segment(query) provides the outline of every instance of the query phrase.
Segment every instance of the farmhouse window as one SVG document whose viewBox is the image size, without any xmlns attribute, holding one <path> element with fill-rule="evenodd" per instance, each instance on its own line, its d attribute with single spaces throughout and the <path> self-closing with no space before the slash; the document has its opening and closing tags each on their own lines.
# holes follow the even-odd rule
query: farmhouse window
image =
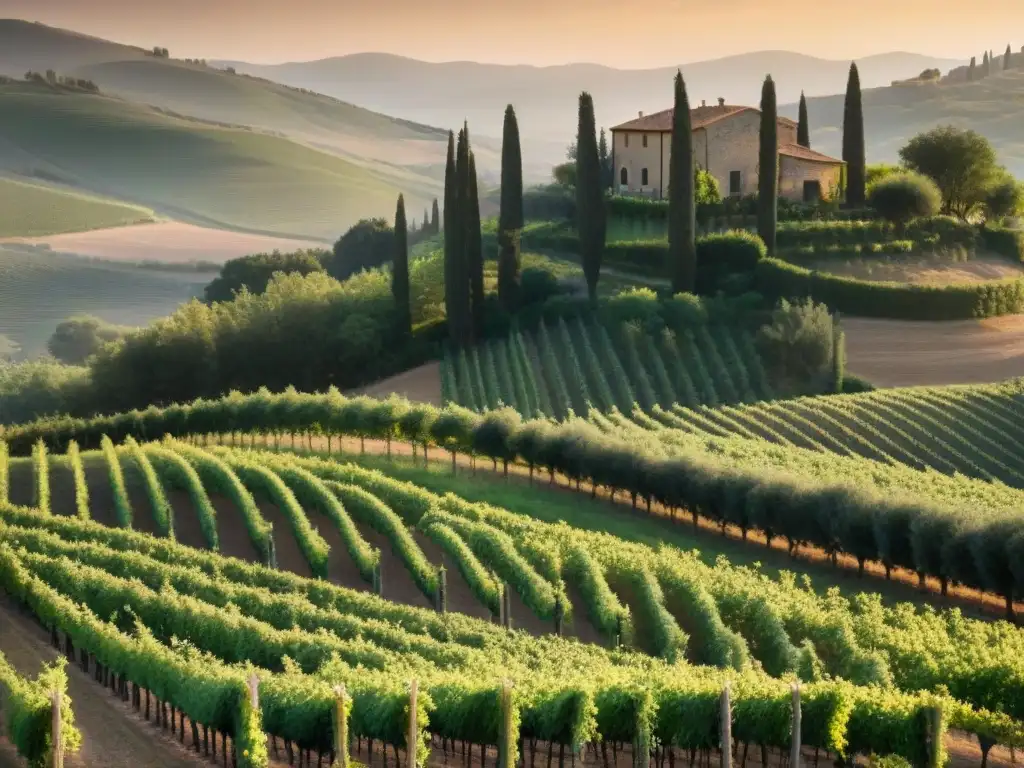
<svg viewBox="0 0 1024 768">
<path fill-rule="evenodd" d="M 642 137 L 642 144 L 643 148 L 647 148 L 648 146 L 648 138 L 647 134 L 643 134 Z"/>
<path fill-rule="evenodd" d="M 628 185 L 628 172 L 626 167 L 622 167 L 620 171 L 620 183 L 623 187 Z"/>
<path fill-rule="evenodd" d="M 646 167 L 641 169 L 641 186 L 647 187 L 648 183 L 648 170 Z"/>
<path fill-rule="evenodd" d="M 629 133 L 625 133 L 624 136 L 624 145 L 627 149 L 629 146 Z"/>
<path fill-rule="evenodd" d="M 737 197 L 741 195 L 741 171 L 731 171 L 729 178 L 729 194 L 733 197 Z"/>
</svg>

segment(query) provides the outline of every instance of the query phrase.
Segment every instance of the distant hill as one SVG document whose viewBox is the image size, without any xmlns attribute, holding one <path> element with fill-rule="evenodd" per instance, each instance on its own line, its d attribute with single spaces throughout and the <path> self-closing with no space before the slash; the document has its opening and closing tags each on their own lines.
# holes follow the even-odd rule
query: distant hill
<svg viewBox="0 0 1024 768">
<path fill-rule="evenodd" d="M 245 72 L 291 85 L 305 87 L 396 116 L 437 125 L 458 125 L 466 118 L 479 135 L 500 136 L 503 111 L 508 102 L 515 104 L 524 141 L 524 154 L 541 151 L 548 162 L 560 161 L 576 130 L 577 97 L 583 89 L 594 95 L 599 125 L 610 126 L 635 117 L 638 111 L 652 112 L 670 107 L 675 67 L 641 70 L 621 70 L 588 63 L 548 67 L 490 65 L 470 62 L 429 63 L 387 54 L 367 53 L 315 61 L 259 66 L 242 62 L 220 62 Z M 784 51 L 765 51 L 682 65 L 691 100 L 713 102 L 721 96 L 730 103 L 757 104 L 765 74 L 771 73 L 777 84 L 780 102 L 796 101 L 802 89 L 810 96 L 843 92 L 850 62 L 826 60 Z M 944 71 L 962 62 L 907 53 L 888 53 L 858 60 L 862 81 L 867 86 L 888 85 L 892 80 L 916 75 L 923 70 L 937 67 Z"/>
<path fill-rule="evenodd" d="M 378 163 L 358 164 L 277 136 L 164 114 L 150 107 L 109 96 L 67 92 L 41 85 L 19 82 L 0 86 L 0 170 L 9 175 L 54 182 L 142 206 L 160 214 L 195 224 L 332 241 L 360 217 L 392 214 L 398 193 L 405 192 L 411 211 L 420 211 L 442 192 L 440 183 L 402 168 Z"/>
<path fill-rule="evenodd" d="M 1024 67 L 995 73 L 977 82 L 948 81 L 892 86 L 865 90 L 863 95 L 868 162 L 895 162 L 898 158 L 898 150 L 915 134 L 945 124 L 974 129 L 993 142 L 1001 162 L 1020 178 L 1024 175 Z M 843 95 L 807 99 L 812 146 L 821 151 L 838 156 L 841 151 Z M 797 104 L 780 106 L 781 114 L 796 118 Z M 1024 66 L 1024 56 L 1014 60 Z"/>
<path fill-rule="evenodd" d="M 142 49 L 81 35 L 70 31 L 17 20 L 0 20 L 0 74 L 21 78 L 27 70 L 43 71 L 50 68 L 61 74 L 94 80 L 103 92 L 157 107 L 178 114 L 275 132 L 362 164 L 385 163 L 406 168 L 438 180 L 442 180 L 448 130 L 379 113 L 333 98 L 249 76 L 230 74 L 221 68 L 151 55 Z M 498 145 L 477 142 L 478 164 L 496 178 L 499 167 Z"/>
</svg>

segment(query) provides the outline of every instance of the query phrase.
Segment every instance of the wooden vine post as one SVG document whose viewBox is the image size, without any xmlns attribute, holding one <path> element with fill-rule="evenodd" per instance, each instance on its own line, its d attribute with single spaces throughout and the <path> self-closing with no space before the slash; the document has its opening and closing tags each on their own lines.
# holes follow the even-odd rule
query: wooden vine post
<svg viewBox="0 0 1024 768">
<path fill-rule="evenodd" d="M 800 690 L 799 683 L 794 683 L 792 687 L 792 728 L 791 743 L 790 768 L 800 768 L 802 735 L 801 732 L 801 713 Z"/>
<path fill-rule="evenodd" d="M 730 697 L 730 684 L 726 682 L 721 695 L 720 729 L 721 747 L 721 768 L 732 768 L 732 750 L 731 723 L 732 715 Z"/>
<path fill-rule="evenodd" d="M 333 744 L 335 756 L 334 768 L 349 768 L 348 704 L 345 686 L 336 686 L 334 690 L 335 696 L 335 705 L 333 709 Z"/>
<path fill-rule="evenodd" d="M 499 755 L 499 761 L 498 768 L 515 768 L 515 762 L 512 756 L 517 744 L 516 734 L 512 733 L 512 727 L 513 719 L 511 682 L 505 680 L 502 685 L 501 696 L 501 704 L 502 726 L 500 734 Z"/>
<path fill-rule="evenodd" d="M 447 612 L 447 583 L 446 570 L 442 564 L 438 569 L 437 603 L 436 608 L 438 612 L 443 614 Z"/>
<path fill-rule="evenodd" d="M 501 591 L 499 598 L 499 623 L 502 627 L 506 626 L 506 611 L 505 594 L 507 587 L 503 582 L 499 582 L 499 587 Z"/>
<path fill-rule="evenodd" d="M 407 735 L 407 755 L 408 761 L 407 768 L 417 768 L 418 726 L 417 720 L 418 716 L 417 703 L 418 684 L 416 679 L 412 679 L 410 683 L 409 714 L 409 731 Z"/>
<path fill-rule="evenodd" d="M 510 589 L 507 583 L 503 584 L 502 594 L 503 626 L 507 629 L 512 629 L 511 604 Z"/>
<path fill-rule="evenodd" d="M 943 716 L 942 708 L 938 703 L 926 710 L 927 742 L 928 768 L 941 768 L 942 756 Z"/>
<path fill-rule="evenodd" d="M 52 716 L 51 737 L 51 754 L 52 760 L 51 764 L 52 768 L 63 768 L 64 764 L 64 751 L 62 735 L 62 715 L 61 711 L 63 694 L 60 690 L 53 690 L 51 697 Z"/>
</svg>

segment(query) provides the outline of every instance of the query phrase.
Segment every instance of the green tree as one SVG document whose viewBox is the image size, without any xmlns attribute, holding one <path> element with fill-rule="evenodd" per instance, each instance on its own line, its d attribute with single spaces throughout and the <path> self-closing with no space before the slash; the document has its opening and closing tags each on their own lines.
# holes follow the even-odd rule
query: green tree
<svg viewBox="0 0 1024 768">
<path fill-rule="evenodd" d="M 886 220 L 894 224 L 899 230 L 913 218 L 932 216 L 939 212 L 942 200 L 940 191 L 932 179 L 917 172 L 903 172 L 889 175 L 875 182 L 867 188 L 867 204 L 875 210 Z"/>
<path fill-rule="evenodd" d="M 498 297 L 502 307 L 507 311 L 512 311 L 516 305 L 520 275 L 520 238 L 524 223 L 522 162 L 520 138 L 517 120 L 513 106 L 509 104 L 506 109 L 504 121 L 502 151 L 500 206 L 498 228 L 500 250 L 498 268 Z"/>
<path fill-rule="evenodd" d="M 567 162 L 554 166 L 552 170 L 552 177 L 556 184 L 573 189 L 576 187 L 576 164 L 573 160 L 572 162 Z"/>
<path fill-rule="evenodd" d="M 864 124 L 861 88 L 858 69 L 854 61 L 850 67 L 844 107 L 842 150 L 842 158 L 846 165 L 846 203 L 855 208 L 864 206 L 866 168 Z"/>
<path fill-rule="evenodd" d="M 430 222 L 430 231 L 434 234 L 438 234 L 440 231 L 440 227 L 439 206 L 437 198 L 433 199 Z"/>
<path fill-rule="evenodd" d="M 1012 54 L 1010 45 L 1007 44 L 1003 59 L 1003 70 L 1009 70 L 1011 66 L 1011 58 Z"/>
<path fill-rule="evenodd" d="M 391 261 L 394 251 L 394 230 L 384 218 L 362 219 L 350 228 L 334 245 L 333 254 L 325 259 L 324 265 L 328 274 L 338 280 L 344 280 L 358 272 L 379 267 Z"/>
<path fill-rule="evenodd" d="M 394 242 L 395 246 L 391 279 L 391 290 L 395 302 L 396 318 L 396 326 L 400 335 L 411 335 L 412 328 L 409 265 L 408 240 L 404 196 L 400 194 L 397 202 L 394 227 L 395 233 Z"/>
<path fill-rule="evenodd" d="M 996 176 L 987 189 L 983 198 L 982 205 L 986 220 L 997 221 L 1006 217 L 1018 215 L 1024 206 L 1024 187 L 1008 173 Z"/>
<path fill-rule="evenodd" d="M 594 107 L 592 96 L 584 91 L 579 97 L 578 130 L 576 145 L 576 187 L 577 209 L 576 223 L 579 237 L 580 254 L 590 299 L 595 302 L 606 235 L 606 213 L 604 195 L 600 181 L 600 163 L 598 153 Z"/>
<path fill-rule="evenodd" d="M 800 146 L 810 148 L 809 127 L 806 98 L 802 91 L 799 103 L 797 142 Z"/>
<path fill-rule="evenodd" d="M 937 185 L 942 195 L 942 212 L 967 220 L 984 201 L 987 190 L 1000 171 L 994 150 L 987 139 L 974 131 L 947 126 L 942 126 L 913 137 L 899 152 L 903 165 L 908 168 L 931 178 Z"/>
<path fill-rule="evenodd" d="M 483 336 L 485 301 L 485 289 L 483 269 L 484 264 L 478 184 L 474 153 L 470 151 L 468 157 L 465 226 L 465 262 L 468 268 L 471 327 L 471 339 L 478 342 Z M 467 131 L 467 149 L 469 144 Z"/>
<path fill-rule="evenodd" d="M 972 56 L 970 62 L 968 69 L 967 76 L 968 82 L 974 82 L 977 78 L 977 72 L 976 57 Z"/>
<path fill-rule="evenodd" d="M 670 155 L 669 177 L 668 246 L 669 274 L 673 293 L 694 292 L 696 264 L 695 172 L 693 154 L 691 115 L 687 91 L 681 72 L 677 71 L 674 83 L 674 106 Z"/>
<path fill-rule="evenodd" d="M 217 302 L 230 301 L 244 288 L 252 294 L 263 294 L 273 275 L 279 272 L 305 274 L 324 270 L 324 263 L 333 258 L 332 252 L 321 249 L 309 249 L 286 253 L 278 252 L 253 254 L 227 261 L 222 267 L 220 273 L 204 290 L 204 297 L 207 302 Z"/>
<path fill-rule="evenodd" d="M 760 106 L 761 111 L 758 180 L 758 201 L 757 205 L 758 233 L 764 242 L 769 254 L 774 253 L 776 237 L 778 210 L 778 122 L 776 93 L 774 82 L 769 74 L 764 81 Z"/>
<path fill-rule="evenodd" d="M 989 76 L 991 72 L 990 61 L 991 61 L 988 52 L 985 51 L 983 59 L 981 73 L 983 78 Z"/>
<path fill-rule="evenodd" d="M 82 365 L 105 345 L 118 340 L 132 329 L 116 326 L 94 316 L 85 315 L 70 317 L 60 322 L 47 343 L 47 349 L 56 360 L 69 365 Z"/>
</svg>

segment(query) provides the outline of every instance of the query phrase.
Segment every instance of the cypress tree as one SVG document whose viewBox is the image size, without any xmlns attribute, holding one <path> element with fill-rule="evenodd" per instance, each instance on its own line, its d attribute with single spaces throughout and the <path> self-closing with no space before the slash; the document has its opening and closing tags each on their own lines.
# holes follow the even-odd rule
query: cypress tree
<svg viewBox="0 0 1024 768">
<path fill-rule="evenodd" d="M 507 311 L 513 311 L 517 301 L 520 266 L 520 237 L 524 222 L 522 162 L 519 129 L 513 106 L 509 104 L 506 109 L 504 121 L 502 151 L 500 207 L 498 229 L 500 251 L 498 269 L 498 296 L 502 307 Z"/>
<path fill-rule="evenodd" d="M 1011 69 L 1011 58 L 1012 54 L 1010 45 L 1007 44 L 1003 60 L 1003 70 L 1005 71 Z"/>
<path fill-rule="evenodd" d="M 472 340 L 479 341 L 483 336 L 485 297 L 483 267 L 483 254 L 480 211 L 477 176 L 474 154 L 469 150 L 467 170 L 467 205 L 465 211 L 465 260 L 468 270 L 471 327 L 470 336 Z M 468 131 L 467 133 L 467 152 L 469 149 Z"/>
<path fill-rule="evenodd" d="M 972 82 L 975 81 L 977 75 L 976 70 L 976 57 L 972 56 L 970 62 L 967 75 L 968 82 Z"/>
<path fill-rule="evenodd" d="M 982 64 L 982 78 L 989 76 L 990 72 L 990 60 L 988 52 L 985 51 Z"/>
<path fill-rule="evenodd" d="M 809 129 L 809 123 L 807 111 L 807 107 L 805 95 L 802 91 L 799 103 L 797 142 L 802 147 L 810 148 Z"/>
<path fill-rule="evenodd" d="M 865 176 L 866 170 L 864 126 L 861 89 L 858 70 L 855 63 L 851 63 L 844 107 L 842 158 L 846 165 L 846 176 L 847 180 L 846 201 L 850 207 L 858 208 L 864 206 L 865 194 Z"/>
<path fill-rule="evenodd" d="M 450 130 L 446 166 L 444 196 L 444 257 L 445 305 L 450 337 L 454 341 L 459 341 L 459 305 L 458 276 L 460 272 L 458 262 L 461 257 L 459 246 L 459 216 L 457 155 L 454 134 Z M 462 142 L 461 132 L 458 140 Z"/>
<path fill-rule="evenodd" d="M 778 198 L 778 122 L 776 93 L 774 82 L 769 74 L 764 81 L 760 106 L 761 112 L 759 161 L 758 172 L 758 234 L 764 242 L 770 254 L 774 253 L 776 237 Z"/>
<path fill-rule="evenodd" d="M 576 169 L 577 227 L 581 260 L 587 284 L 590 299 L 595 302 L 606 233 L 606 214 L 604 193 L 601 187 L 600 166 L 597 143 L 595 114 L 592 96 L 584 91 L 579 97 L 578 128 L 576 147 Z"/>
<path fill-rule="evenodd" d="M 440 231 L 440 222 L 438 201 L 435 197 L 433 201 L 430 223 L 430 228 L 433 234 L 438 234 Z"/>
<path fill-rule="evenodd" d="M 470 341 L 471 307 L 468 266 L 466 260 L 467 213 L 469 206 L 469 162 L 468 129 L 464 126 L 458 134 L 456 149 L 455 196 L 456 202 L 452 233 L 453 247 L 453 284 L 455 316 L 455 326 L 454 337 L 459 345 L 465 345 Z"/>
<path fill-rule="evenodd" d="M 408 238 L 404 197 L 400 193 L 397 203 L 394 228 L 395 251 L 393 261 L 391 287 L 396 307 L 396 319 L 397 329 L 400 335 L 406 336 L 411 334 L 412 328 L 410 293 Z"/>
<path fill-rule="evenodd" d="M 669 181 L 668 242 L 669 275 L 673 293 L 695 292 L 696 259 L 695 234 L 695 193 L 691 114 L 687 92 L 681 72 L 677 71 L 674 84 L 674 106 L 670 152 Z"/>
</svg>

